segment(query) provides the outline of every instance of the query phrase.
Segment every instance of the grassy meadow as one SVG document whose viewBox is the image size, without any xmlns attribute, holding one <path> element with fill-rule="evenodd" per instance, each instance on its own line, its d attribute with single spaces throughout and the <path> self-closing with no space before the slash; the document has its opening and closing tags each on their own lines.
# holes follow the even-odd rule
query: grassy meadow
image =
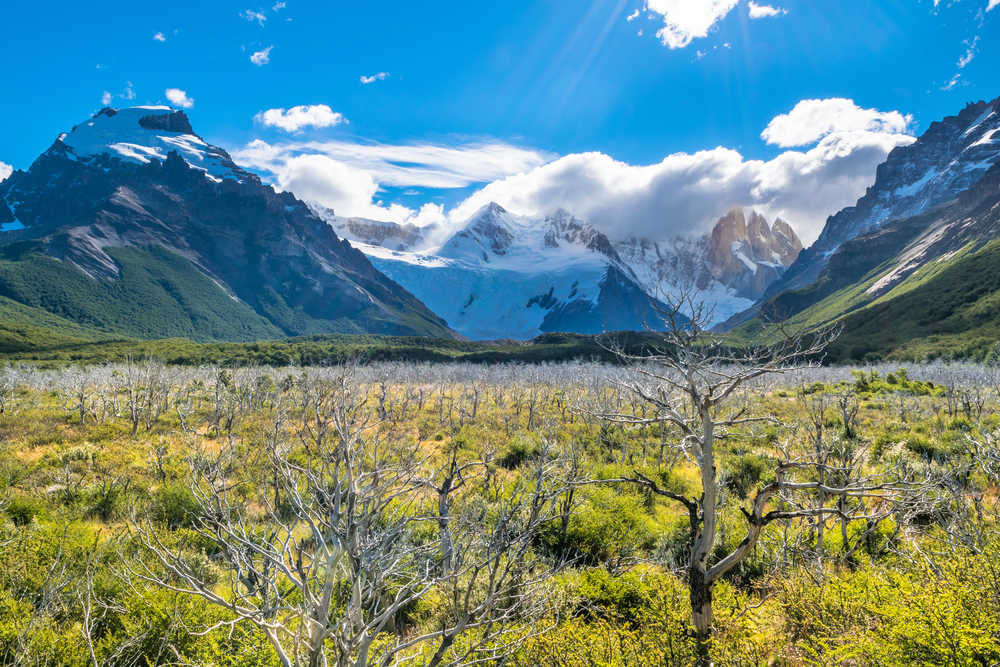
<svg viewBox="0 0 1000 667">
<path fill-rule="evenodd" d="M 588 665 L 687 665 L 703 660 L 691 622 L 688 557 L 693 538 L 689 510 L 681 499 L 703 494 L 699 467 L 683 433 L 633 390 L 642 368 L 574 362 L 535 365 L 389 362 L 352 367 L 166 366 L 148 360 L 50 369 L 15 364 L 0 370 L 0 663 L 14 665 Z M 711 565 L 734 553 L 753 527 L 761 531 L 744 557 L 713 584 L 710 659 L 716 665 L 992 665 L 1000 662 L 1000 443 L 1000 368 L 940 363 L 906 366 L 809 368 L 758 377 L 727 396 L 717 408 L 730 424 L 715 435 L 719 518 Z M 761 504 L 766 519 L 754 524 L 755 502 L 800 463 L 813 466 Z"/>
</svg>

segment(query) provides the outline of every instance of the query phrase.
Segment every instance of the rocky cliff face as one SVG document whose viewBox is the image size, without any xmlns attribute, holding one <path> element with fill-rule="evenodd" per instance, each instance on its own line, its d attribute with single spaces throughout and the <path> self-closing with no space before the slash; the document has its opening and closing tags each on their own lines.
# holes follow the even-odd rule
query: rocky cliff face
<svg viewBox="0 0 1000 667">
<path fill-rule="evenodd" d="M 634 272 L 649 294 L 667 294 L 682 289 L 694 289 L 696 298 L 713 307 L 713 321 L 720 322 L 749 307 L 795 260 L 803 246 L 791 226 L 779 219 L 772 224 L 754 210 L 746 214 L 742 209 L 734 208 L 716 222 L 711 233 L 699 238 L 677 238 L 665 241 L 631 238 L 614 244 L 618 253 Z"/>
<path fill-rule="evenodd" d="M 336 236 L 330 227 L 290 193 L 279 193 L 233 163 L 228 154 L 194 134 L 185 113 L 164 107 L 140 107 L 118 111 L 107 108 L 62 136 L 25 172 L 17 172 L 0 185 L 0 222 L 5 230 L 0 243 L 31 239 L 42 253 L 79 267 L 81 280 L 119 281 L 119 266 L 109 248 L 158 246 L 187 260 L 231 297 L 246 304 L 285 334 L 340 332 L 451 335 L 446 325 L 411 294 L 374 268 L 364 255 Z"/>
<path fill-rule="evenodd" d="M 718 221 L 711 233 L 707 252 L 708 268 L 713 277 L 735 290 L 738 296 L 757 299 L 784 271 L 795 260 L 802 248 L 801 242 L 787 223 L 778 219 L 772 227 L 763 216 L 754 211 L 750 212 L 749 217 L 745 216 L 742 209 L 733 209 Z"/>
</svg>

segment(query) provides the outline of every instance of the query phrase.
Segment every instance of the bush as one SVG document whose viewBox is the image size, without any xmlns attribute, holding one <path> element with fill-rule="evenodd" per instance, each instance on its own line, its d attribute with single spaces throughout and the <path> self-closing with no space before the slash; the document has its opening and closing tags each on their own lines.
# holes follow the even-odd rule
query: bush
<svg viewBox="0 0 1000 667">
<path fill-rule="evenodd" d="M 518 438 L 512 442 L 504 454 L 498 461 L 499 465 L 508 470 L 513 470 L 521 466 L 524 462 L 537 456 L 538 450 L 535 444 L 524 439 Z"/>
<path fill-rule="evenodd" d="M 166 524 L 169 529 L 174 530 L 178 528 L 192 526 L 194 521 L 200 513 L 200 506 L 190 490 L 181 484 L 162 486 L 155 492 L 151 510 L 154 518 Z"/>
<path fill-rule="evenodd" d="M 540 540 L 549 552 L 580 559 L 585 565 L 605 565 L 613 567 L 615 562 L 631 556 L 640 550 L 651 548 L 655 542 L 650 519 L 646 512 L 642 496 L 626 493 L 610 488 L 600 488 L 595 490 L 583 504 L 572 513 L 565 535 L 561 535 L 561 526 L 558 521 L 550 522 L 542 532 Z"/>
<path fill-rule="evenodd" d="M 34 522 L 36 518 L 44 517 L 46 509 L 43 503 L 36 499 L 25 496 L 16 496 L 9 501 L 9 503 L 6 508 L 6 512 L 15 526 L 23 527 L 29 525 Z"/>
<path fill-rule="evenodd" d="M 723 484 L 742 499 L 746 499 L 750 491 L 756 487 L 759 482 L 773 476 L 773 464 L 767 457 L 756 454 L 744 454 L 728 460 L 723 466 Z"/>
</svg>

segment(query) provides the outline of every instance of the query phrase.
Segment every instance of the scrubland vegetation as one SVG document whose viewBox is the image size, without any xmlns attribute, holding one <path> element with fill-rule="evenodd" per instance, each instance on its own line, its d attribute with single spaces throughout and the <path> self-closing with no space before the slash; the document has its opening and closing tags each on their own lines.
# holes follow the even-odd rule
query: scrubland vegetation
<svg viewBox="0 0 1000 667">
<path fill-rule="evenodd" d="M 14 365 L 0 371 L 0 663 L 20 665 L 295 665 L 492 664 L 523 665 L 851 664 L 986 665 L 1000 663 L 1000 435 L 1000 369 L 987 365 L 932 365 L 802 369 L 774 374 L 768 364 L 701 367 L 693 385 L 667 358 L 616 366 L 594 364 L 500 365 L 386 363 L 323 368 L 173 367 L 150 361 L 50 370 Z"/>
</svg>

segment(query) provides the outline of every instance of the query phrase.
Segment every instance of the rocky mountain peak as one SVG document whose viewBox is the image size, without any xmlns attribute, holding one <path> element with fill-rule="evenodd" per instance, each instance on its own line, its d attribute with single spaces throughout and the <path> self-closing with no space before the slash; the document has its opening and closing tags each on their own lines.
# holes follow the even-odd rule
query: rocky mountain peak
<svg viewBox="0 0 1000 667">
<path fill-rule="evenodd" d="M 756 299 L 797 257 L 802 245 L 794 230 L 786 222 L 778 220 L 772 226 L 764 216 L 752 209 L 747 215 L 741 208 L 733 208 L 716 223 L 709 237 L 707 251 L 709 270 L 717 280 L 735 289 L 739 295 Z"/>
<path fill-rule="evenodd" d="M 733 244 L 746 242 L 748 238 L 748 231 L 746 219 L 742 208 L 733 208 L 717 221 L 711 232 L 709 245 L 710 259 L 713 264 L 721 264 L 727 261 L 732 254 L 731 248 Z"/>
<path fill-rule="evenodd" d="M 554 248 L 564 244 L 583 246 L 589 250 L 603 254 L 624 267 L 622 260 L 609 238 L 589 223 L 560 208 L 543 220 L 545 227 L 544 243 L 545 247 Z"/>
<path fill-rule="evenodd" d="M 184 332 L 211 337 L 272 336 L 343 332 L 451 335 L 447 325 L 404 289 L 376 270 L 364 255 L 336 236 L 332 228 L 290 192 L 279 193 L 233 163 L 228 153 L 193 134 L 187 114 L 168 107 L 135 107 L 127 109 L 104 109 L 62 136 L 28 168 L 0 183 L 0 241 L 30 240 L 37 251 L 29 263 L 58 260 L 68 287 L 97 290 L 115 306 L 88 312 L 87 321 L 127 335 L 161 337 L 176 331 L 160 324 L 188 320 Z M 135 281 L 149 279 L 158 298 L 142 316 L 110 320 L 116 311 L 145 308 L 133 302 Z M 195 321 L 202 316 L 226 324 L 201 334 Z M 54 297 L 50 305 L 59 312 L 70 299 L 71 292 Z M 122 256 L 139 263 L 142 271 L 127 271 Z M 187 309 L 194 303 L 207 305 L 196 315 Z M 176 275 L 187 276 L 179 282 L 171 282 Z"/>
<path fill-rule="evenodd" d="M 216 182 L 226 179 L 242 182 L 251 178 L 250 174 L 237 166 L 225 150 L 207 143 L 195 133 L 188 117 L 184 111 L 165 106 L 138 106 L 122 109 L 104 108 L 89 119 L 73 127 L 70 132 L 61 134 L 45 155 L 61 157 L 108 166 L 116 162 L 146 164 L 154 160 L 165 162 L 170 152 L 176 152 L 187 164 L 204 173 L 207 178 Z"/>
</svg>

